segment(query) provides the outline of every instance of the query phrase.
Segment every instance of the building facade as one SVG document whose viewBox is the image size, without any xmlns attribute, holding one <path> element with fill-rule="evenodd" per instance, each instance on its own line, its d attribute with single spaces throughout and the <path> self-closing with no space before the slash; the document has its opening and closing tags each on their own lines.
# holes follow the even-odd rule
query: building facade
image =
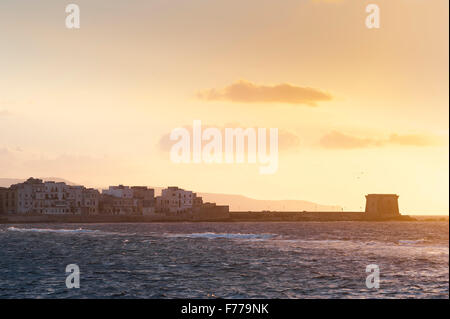
<svg viewBox="0 0 450 319">
<path fill-rule="evenodd" d="M 148 188 L 144 186 L 133 186 L 131 188 L 133 192 L 133 198 L 137 199 L 138 200 L 137 205 L 138 203 L 138 210 L 142 212 L 142 215 L 150 215 L 155 213 L 155 194 L 154 189 Z"/>
<path fill-rule="evenodd" d="M 99 207 L 100 211 L 100 214 L 107 215 L 141 215 L 138 209 L 138 204 L 136 199 L 130 198 L 123 198 L 110 195 L 106 194 L 102 194 Z"/>
<path fill-rule="evenodd" d="M 88 189 L 82 186 L 73 186 L 60 182 L 48 181 L 44 182 L 40 179 L 30 178 L 22 183 L 12 185 L 8 188 L 4 188 L 0 190 L 0 213 L 7 214 L 77 214 L 86 215 L 98 213 L 99 193 L 96 189 Z"/>
<path fill-rule="evenodd" d="M 117 186 L 109 186 L 109 188 L 105 190 L 102 190 L 102 194 L 109 195 L 116 197 L 123 198 L 133 198 L 133 191 L 129 186 L 119 185 Z"/>
<path fill-rule="evenodd" d="M 4 187 L 0 188 L 0 214 L 14 214 L 17 210 L 16 206 L 17 198 L 17 191 L 16 189 L 6 188 L 2 188 Z"/>
<path fill-rule="evenodd" d="M 134 186 L 130 187 L 128 186 L 121 185 L 117 186 L 111 186 L 107 189 L 102 191 L 100 202 L 100 213 L 106 215 L 149 215 L 155 213 L 155 204 L 154 189 L 148 188 L 144 186 Z"/>
<path fill-rule="evenodd" d="M 191 191 L 187 191 L 173 186 L 162 190 L 161 196 L 156 197 L 156 212 L 171 213 L 175 214 L 180 213 L 192 211 L 194 204 L 198 203 L 198 200 L 196 200 L 196 194 Z"/>
</svg>

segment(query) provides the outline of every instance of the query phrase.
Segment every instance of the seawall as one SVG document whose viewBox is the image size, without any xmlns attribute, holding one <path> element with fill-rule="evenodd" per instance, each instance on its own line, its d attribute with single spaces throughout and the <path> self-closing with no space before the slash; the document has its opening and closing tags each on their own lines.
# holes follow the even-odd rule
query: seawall
<svg viewBox="0 0 450 319">
<path fill-rule="evenodd" d="M 210 215 L 205 213 L 199 214 L 183 214 L 175 216 L 169 216 L 162 214 L 154 214 L 149 216 L 102 215 L 92 215 L 88 216 L 78 215 L 0 215 L 0 224 L 39 223 L 139 223 L 162 222 L 287 222 L 310 221 L 384 221 L 392 220 L 403 221 L 416 220 L 406 215 L 401 215 L 395 218 L 372 218 L 363 212 L 231 212 L 226 214 L 222 214 Z"/>
<path fill-rule="evenodd" d="M 399 221 L 414 220 L 414 219 L 406 215 L 401 215 L 397 217 L 381 218 L 376 218 L 364 212 L 230 212 L 230 219 L 233 221 L 376 221 L 399 220 Z"/>
</svg>

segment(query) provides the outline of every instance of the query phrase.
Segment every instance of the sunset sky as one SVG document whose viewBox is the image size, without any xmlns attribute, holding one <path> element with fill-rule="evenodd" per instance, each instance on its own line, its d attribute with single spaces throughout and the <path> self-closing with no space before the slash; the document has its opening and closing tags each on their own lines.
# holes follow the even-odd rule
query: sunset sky
<svg viewBox="0 0 450 319">
<path fill-rule="evenodd" d="M 449 161 L 448 0 L 282 0 L 188 0 L 151 0 L 105 1 L 72 0 L 81 8 L 81 29 L 71 31 L 65 27 L 65 1 L 1 0 L 0 5 L 0 177 L 17 178 L 54 176 L 95 187 L 117 184 L 160 186 L 175 185 L 196 191 L 240 194 L 259 199 L 299 199 L 340 206 L 347 210 L 363 210 L 366 193 L 398 193 L 401 212 L 410 213 L 449 213 Z M 170 161 L 168 148 L 164 139 L 175 127 L 190 127 L 194 120 L 201 120 L 207 127 L 278 128 L 280 133 L 279 170 L 274 175 L 259 175 L 258 164 L 175 164 Z M 374 2 L 380 6 L 380 29 L 367 29 L 365 6 Z"/>
</svg>

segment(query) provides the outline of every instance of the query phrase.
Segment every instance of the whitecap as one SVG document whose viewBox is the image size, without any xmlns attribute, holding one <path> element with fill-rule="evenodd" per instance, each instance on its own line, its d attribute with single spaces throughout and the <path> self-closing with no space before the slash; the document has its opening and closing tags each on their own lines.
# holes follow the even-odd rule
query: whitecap
<svg viewBox="0 0 450 319">
<path fill-rule="evenodd" d="M 49 233 L 90 233 L 97 232 L 97 230 L 89 230 L 80 228 L 76 229 L 57 229 L 37 228 L 24 228 L 10 227 L 6 230 L 10 231 L 23 232 L 28 232 Z"/>
<path fill-rule="evenodd" d="M 401 244 L 416 244 L 425 242 L 425 240 L 424 239 L 421 239 L 417 240 L 399 240 L 398 243 Z"/>
<path fill-rule="evenodd" d="M 206 232 L 204 233 L 199 233 L 177 234 L 166 234 L 167 237 L 176 237 L 193 238 L 216 239 L 234 239 L 255 240 L 261 240 L 270 239 L 278 235 L 275 234 L 260 234 L 238 233 L 222 233 Z"/>
</svg>

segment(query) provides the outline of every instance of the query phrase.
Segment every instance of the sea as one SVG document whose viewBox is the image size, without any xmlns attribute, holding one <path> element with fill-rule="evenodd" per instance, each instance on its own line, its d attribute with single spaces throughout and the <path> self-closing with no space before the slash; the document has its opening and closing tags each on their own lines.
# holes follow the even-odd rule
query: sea
<svg viewBox="0 0 450 319">
<path fill-rule="evenodd" d="M 290 222 L 182 223 L 66 224 L 0 224 L 0 298 L 235 298 L 275 298 L 279 299 L 346 298 L 449 298 L 449 221 L 417 222 Z M 67 265 L 75 265 L 79 270 L 79 287 L 74 286 L 76 272 Z"/>
</svg>

